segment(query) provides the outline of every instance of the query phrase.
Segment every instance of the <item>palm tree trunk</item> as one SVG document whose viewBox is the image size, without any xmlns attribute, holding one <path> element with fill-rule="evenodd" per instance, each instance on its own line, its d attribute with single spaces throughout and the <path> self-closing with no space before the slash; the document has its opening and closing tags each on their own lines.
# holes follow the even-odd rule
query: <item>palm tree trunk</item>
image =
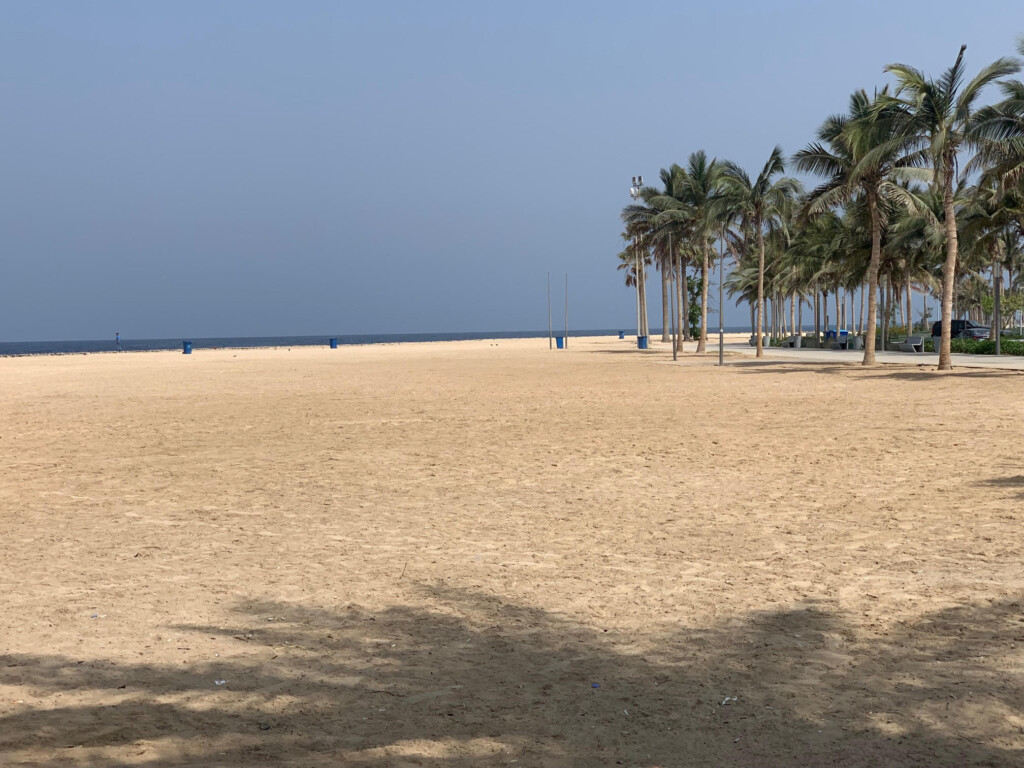
<svg viewBox="0 0 1024 768">
<path fill-rule="evenodd" d="M 676 310 L 677 314 L 676 321 L 677 332 L 676 341 L 678 351 L 683 351 L 683 340 L 684 336 L 683 329 L 683 296 L 684 296 L 682 279 L 683 277 L 683 265 L 681 253 L 676 253 L 675 257 L 676 273 L 675 286 L 676 294 Z"/>
<path fill-rule="evenodd" d="M 802 296 L 798 296 L 797 301 L 797 316 L 796 320 L 797 322 L 795 334 L 802 337 L 802 331 L 803 321 L 802 317 L 803 309 L 803 300 Z"/>
<path fill-rule="evenodd" d="M 901 307 L 901 319 L 904 330 L 909 329 L 910 319 L 910 315 L 909 308 L 905 300 L 906 292 L 905 283 L 904 286 L 900 286 L 902 290 L 901 290 L 899 299 Z"/>
<path fill-rule="evenodd" d="M 815 346 L 820 348 L 821 344 L 820 327 L 820 303 L 818 293 L 815 289 L 814 294 L 814 322 L 815 342 Z"/>
<path fill-rule="evenodd" d="M 992 277 L 993 307 L 993 313 L 991 319 L 989 340 L 997 340 L 1001 329 L 999 324 L 1000 294 L 1000 283 L 1002 275 L 1002 269 L 998 262 L 996 247 L 994 243 L 989 246 L 989 254 L 992 260 L 991 273 Z"/>
<path fill-rule="evenodd" d="M 943 174 L 943 203 L 947 241 L 947 252 L 943 270 L 942 304 L 941 315 L 941 340 L 938 366 L 939 370 L 952 370 L 950 343 L 955 276 L 958 252 L 958 244 L 955 213 L 953 201 L 953 155 L 947 152 Z"/>
<path fill-rule="evenodd" d="M 1001 299 L 1003 272 L 1001 264 L 996 264 L 996 283 L 994 291 L 994 314 L 993 327 L 995 330 L 995 355 L 1001 354 L 1001 332 L 1002 328 Z"/>
<path fill-rule="evenodd" d="M 660 271 L 661 275 L 662 293 L 662 342 L 666 343 L 670 342 L 669 328 L 670 324 L 669 285 L 669 270 L 664 262 Z"/>
<path fill-rule="evenodd" d="M 709 279 L 709 260 L 708 245 L 705 238 L 703 244 L 703 258 L 701 270 L 701 319 L 700 334 L 697 349 L 697 353 L 702 353 L 706 351 L 707 335 L 708 297 Z"/>
<path fill-rule="evenodd" d="M 830 326 L 828 308 L 828 294 L 827 290 L 821 291 L 823 307 L 824 325 L 824 329 L 826 337 L 827 338 Z"/>
<path fill-rule="evenodd" d="M 750 316 L 750 320 L 751 336 L 754 337 L 756 333 L 755 308 L 754 304 L 749 304 Z"/>
<path fill-rule="evenodd" d="M 868 301 L 866 325 L 864 327 L 866 332 L 862 365 L 872 365 L 876 363 L 875 356 L 877 313 L 877 300 L 879 269 L 881 254 L 881 228 L 875 192 L 870 191 L 868 197 L 871 225 L 871 253 L 868 271 Z M 862 311 L 863 309 L 863 295 L 862 297 Z"/>
<path fill-rule="evenodd" d="M 866 284 L 861 284 L 859 292 L 859 296 L 860 300 L 859 305 L 859 325 L 858 334 L 862 336 L 865 332 L 865 298 Z"/>
<path fill-rule="evenodd" d="M 889 280 L 887 276 L 882 276 L 881 295 L 882 310 L 881 327 L 881 341 L 880 348 L 884 351 L 887 340 L 887 336 L 890 313 L 890 304 L 891 300 L 889 286 Z"/>
<path fill-rule="evenodd" d="M 906 335 L 908 336 L 913 333 L 913 288 L 910 284 L 910 280 L 907 280 L 906 285 Z"/>
<path fill-rule="evenodd" d="M 689 301 L 688 278 L 686 266 L 685 262 L 681 259 L 681 279 L 682 297 L 683 323 L 683 337 L 686 342 L 691 340 L 689 328 Z"/>
<path fill-rule="evenodd" d="M 757 308 L 756 349 L 756 358 L 764 357 L 762 333 L 764 316 L 764 282 L 765 260 L 765 249 L 760 219 L 755 219 L 753 225 L 757 232 L 757 239 L 759 251 L 758 263 Z"/>
<path fill-rule="evenodd" d="M 796 311 L 797 296 L 795 292 L 791 293 L 790 306 L 790 334 L 794 335 L 798 334 Z"/>
</svg>

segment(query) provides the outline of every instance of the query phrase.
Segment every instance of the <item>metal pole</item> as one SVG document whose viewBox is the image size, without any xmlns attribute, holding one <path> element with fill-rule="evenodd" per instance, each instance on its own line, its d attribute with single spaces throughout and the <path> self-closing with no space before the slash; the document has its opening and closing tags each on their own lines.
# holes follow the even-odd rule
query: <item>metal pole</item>
<svg viewBox="0 0 1024 768">
<path fill-rule="evenodd" d="M 636 294 L 637 316 L 637 337 L 639 337 L 641 333 L 640 328 L 640 299 L 639 276 L 639 250 L 638 237 L 635 236 L 634 241 L 635 245 L 635 249 L 634 253 L 635 257 L 635 282 Z"/>
<path fill-rule="evenodd" d="M 668 233 L 668 255 L 672 277 L 670 281 L 670 288 L 671 292 L 670 305 L 671 319 L 670 321 L 673 357 L 673 361 L 677 361 L 678 351 L 677 344 L 676 305 L 676 280 L 678 279 L 675 273 L 675 261 L 673 253 L 671 232 Z"/>
<path fill-rule="evenodd" d="M 551 301 L 550 272 L 547 272 L 547 287 L 548 309 L 548 318 L 549 340 L 549 350 L 553 349 L 552 338 L 552 322 Z"/>
<path fill-rule="evenodd" d="M 567 273 L 565 275 L 565 305 L 564 309 L 565 317 L 565 338 L 564 345 L 566 350 L 568 347 L 568 296 Z"/>
<path fill-rule="evenodd" d="M 723 299 L 724 249 L 725 230 L 723 227 L 722 239 L 720 243 L 719 285 L 719 318 L 720 322 L 719 341 L 719 366 L 724 366 L 724 303 Z"/>
<path fill-rule="evenodd" d="M 637 306 L 637 333 L 638 341 L 641 334 L 641 328 L 640 321 L 641 317 L 640 298 L 640 281 L 641 277 L 640 268 L 640 262 L 639 235 L 634 235 L 635 277 L 636 296 Z M 632 184 L 630 188 L 630 195 L 634 202 L 641 196 L 641 190 L 643 186 L 643 176 L 637 176 L 632 178 Z"/>
</svg>

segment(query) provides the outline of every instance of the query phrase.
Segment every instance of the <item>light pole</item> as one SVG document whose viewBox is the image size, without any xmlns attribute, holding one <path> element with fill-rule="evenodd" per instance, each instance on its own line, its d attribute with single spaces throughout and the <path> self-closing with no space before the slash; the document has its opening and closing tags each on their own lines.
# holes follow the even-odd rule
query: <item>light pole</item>
<svg viewBox="0 0 1024 768">
<path fill-rule="evenodd" d="M 549 350 L 552 349 L 552 323 L 551 300 L 550 271 L 547 274 L 547 289 L 548 311 L 549 348 Z"/>
<path fill-rule="evenodd" d="M 634 235 L 635 281 L 637 307 L 637 334 L 638 340 L 641 334 L 640 321 L 640 264 L 638 236 Z M 630 195 L 634 202 L 638 201 L 643 183 L 642 176 L 632 177 L 632 183 L 630 189 Z"/>
<path fill-rule="evenodd" d="M 726 231 L 723 227 L 722 238 L 720 245 L 719 282 L 719 321 L 720 326 L 719 337 L 719 366 L 724 366 L 724 296 L 723 292 L 724 274 L 724 242 L 726 235 Z"/>
</svg>

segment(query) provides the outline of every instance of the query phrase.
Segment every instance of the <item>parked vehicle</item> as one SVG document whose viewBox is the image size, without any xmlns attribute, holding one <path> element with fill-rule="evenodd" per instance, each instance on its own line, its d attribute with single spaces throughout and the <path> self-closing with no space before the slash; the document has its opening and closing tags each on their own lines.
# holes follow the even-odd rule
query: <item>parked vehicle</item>
<svg viewBox="0 0 1024 768">
<path fill-rule="evenodd" d="M 990 335 L 990 327 L 981 325 L 969 320 L 953 320 L 951 324 L 951 338 L 988 339 Z M 934 338 L 941 336 L 941 331 L 942 325 L 940 321 L 933 323 L 931 334 Z"/>
</svg>

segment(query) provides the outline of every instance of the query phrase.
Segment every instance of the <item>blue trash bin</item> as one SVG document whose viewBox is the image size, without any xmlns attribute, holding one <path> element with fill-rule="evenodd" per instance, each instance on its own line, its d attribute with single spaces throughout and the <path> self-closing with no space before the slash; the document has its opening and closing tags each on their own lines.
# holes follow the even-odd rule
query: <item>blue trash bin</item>
<svg viewBox="0 0 1024 768">
<path fill-rule="evenodd" d="M 638 349 L 644 350 L 648 349 L 648 336 L 644 335 L 645 336 L 637 336 L 637 343 Z"/>
<path fill-rule="evenodd" d="M 193 343 L 192 341 L 183 341 L 183 354 L 188 355 L 192 353 L 192 349 Z"/>
<path fill-rule="evenodd" d="M 618 337 L 620 340 L 624 339 L 624 331 L 619 331 L 618 336 Z"/>
<path fill-rule="evenodd" d="M 557 349 L 564 349 L 565 345 L 565 337 L 561 336 L 556 336 L 556 345 Z"/>
<path fill-rule="evenodd" d="M 330 349 L 337 349 L 338 345 L 338 341 L 337 338 L 331 338 L 330 337 L 329 342 Z"/>
</svg>

